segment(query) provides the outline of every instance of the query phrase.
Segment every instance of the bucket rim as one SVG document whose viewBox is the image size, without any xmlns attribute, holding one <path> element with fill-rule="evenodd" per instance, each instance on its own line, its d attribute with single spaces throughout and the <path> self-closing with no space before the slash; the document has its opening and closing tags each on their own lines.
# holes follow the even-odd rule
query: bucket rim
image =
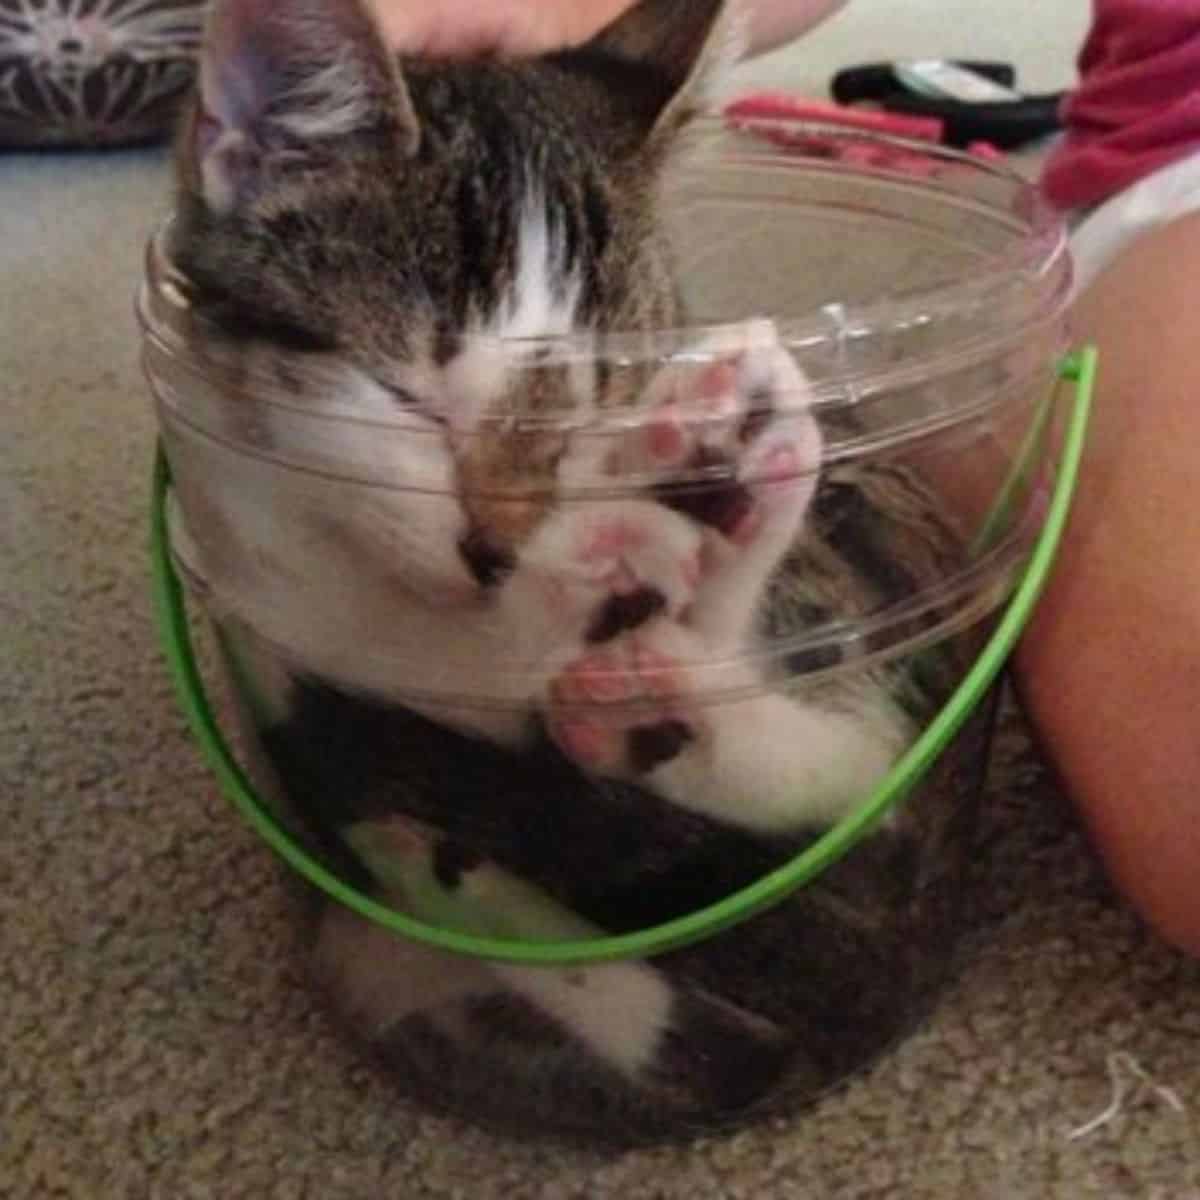
<svg viewBox="0 0 1200 1200">
<path fill-rule="evenodd" d="M 740 202 L 746 179 L 781 180 L 780 206 L 805 204 L 787 189 L 797 178 L 878 190 L 880 195 L 916 195 L 949 211 L 972 214 L 1003 233 L 1004 241 L 960 277 L 857 300 L 834 294 L 819 306 L 772 310 L 768 324 L 808 377 L 803 395 L 784 395 L 781 411 L 810 409 L 820 417 L 848 413 L 938 379 L 959 376 L 1007 355 L 1028 354 L 1045 343 L 1044 362 L 1068 349 L 1059 328 L 1072 285 L 1067 225 L 1031 181 L 1006 165 L 930 143 L 808 121 L 755 119 L 748 131 L 714 116 L 696 121 L 690 145 L 663 194 L 678 192 L 686 204 Z M 181 213 L 168 212 L 145 245 L 143 279 L 134 304 L 147 353 L 155 362 L 208 380 L 231 398 L 252 389 L 255 402 L 269 406 L 283 424 L 333 421 L 361 427 L 382 437 L 394 432 L 421 441 L 442 436 L 437 426 L 398 402 L 393 411 L 364 414 L 349 404 L 314 410 L 298 401 L 293 391 L 264 377 L 245 377 L 222 367 L 219 355 L 200 354 L 197 348 L 222 335 L 193 307 L 193 286 L 172 253 Z M 458 341 L 501 355 L 506 373 L 604 365 L 610 372 L 679 365 L 696 369 L 745 343 L 756 314 L 746 313 L 747 320 L 700 320 L 650 332 L 613 329 L 575 331 L 549 337 L 503 337 L 472 329 L 455 330 Z M 516 410 L 506 404 L 502 413 L 482 419 L 473 432 L 482 436 L 518 421 L 522 430 L 602 438 L 622 435 L 630 416 L 621 409 L 586 414 Z M 805 152 L 804 139 L 841 146 L 885 148 L 931 164 L 926 175 Z M 953 333 L 934 346 L 877 362 L 861 359 L 863 346 L 887 347 L 889 338 L 946 327 Z M 902 441 L 935 431 L 947 422 L 947 413 L 907 416 L 890 435 Z M 872 454 L 878 447 L 840 438 L 827 445 L 821 464 Z M 999 190 L 986 198 L 971 193 L 973 180 Z M 791 141 L 784 147 L 772 144 L 767 134 L 783 131 Z M 1006 319 L 975 322 L 973 314 L 1001 312 Z"/>
</svg>

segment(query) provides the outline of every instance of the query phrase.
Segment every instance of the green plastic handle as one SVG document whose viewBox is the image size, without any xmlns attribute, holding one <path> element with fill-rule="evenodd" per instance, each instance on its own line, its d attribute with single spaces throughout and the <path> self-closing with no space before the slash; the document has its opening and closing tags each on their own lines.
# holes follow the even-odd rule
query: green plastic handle
<svg viewBox="0 0 1200 1200">
<path fill-rule="evenodd" d="M 1060 376 L 1075 383 L 1075 398 L 1062 449 L 1055 486 L 1042 529 L 1018 586 L 984 649 L 947 703 L 864 803 L 790 861 L 737 892 L 710 906 L 651 928 L 617 936 L 571 941 L 528 941 L 488 938 L 430 925 L 380 903 L 336 877 L 293 839 L 263 802 L 233 756 L 215 718 L 197 663 L 189 632 L 183 588 L 173 565 L 167 528 L 166 503 L 171 477 L 164 449 L 159 445 L 153 477 L 151 546 L 155 611 L 162 645 L 189 726 L 226 796 L 255 830 L 284 861 L 331 898 L 397 934 L 438 949 L 475 958 L 541 967 L 579 965 L 660 955 L 718 934 L 777 904 L 849 853 L 920 781 L 998 678 L 1048 579 L 1074 495 L 1089 420 L 1097 362 L 1096 349 L 1088 347 L 1063 359 Z"/>
</svg>

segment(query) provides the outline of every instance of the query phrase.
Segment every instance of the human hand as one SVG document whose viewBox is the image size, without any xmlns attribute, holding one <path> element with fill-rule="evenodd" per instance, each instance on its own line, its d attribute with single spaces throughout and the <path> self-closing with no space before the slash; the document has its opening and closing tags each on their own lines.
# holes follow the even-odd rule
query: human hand
<svg viewBox="0 0 1200 1200">
<path fill-rule="evenodd" d="M 371 0 L 388 41 L 402 53 L 435 57 L 466 57 L 487 52 L 517 56 L 543 53 L 583 43 L 631 7 L 636 0 L 414 0 Z M 749 53 L 762 53 L 797 37 L 839 10 L 847 0 L 742 0 L 749 23 Z"/>
<path fill-rule="evenodd" d="M 632 0 L 445 0 L 371 0 L 388 41 L 403 53 L 433 57 L 466 57 L 486 53 L 529 57 L 583 43 L 633 5 Z"/>
</svg>

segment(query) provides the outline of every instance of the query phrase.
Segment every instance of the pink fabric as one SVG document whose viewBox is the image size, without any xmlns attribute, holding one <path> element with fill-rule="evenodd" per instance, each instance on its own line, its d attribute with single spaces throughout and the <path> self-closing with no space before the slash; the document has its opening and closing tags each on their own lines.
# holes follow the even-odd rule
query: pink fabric
<svg viewBox="0 0 1200 1200">
<path fill-rule="evenodd" d="M 1200 148 L 1200 0 L 1093 0 L 1093 23 L 1079 57 L 1080 83 L 1063 107 L 1066 135 L 1046 165 L 1042 187 L 1058 208 L 1079 208 L 1099 203 L 1153 171 Z"/>
</svg>

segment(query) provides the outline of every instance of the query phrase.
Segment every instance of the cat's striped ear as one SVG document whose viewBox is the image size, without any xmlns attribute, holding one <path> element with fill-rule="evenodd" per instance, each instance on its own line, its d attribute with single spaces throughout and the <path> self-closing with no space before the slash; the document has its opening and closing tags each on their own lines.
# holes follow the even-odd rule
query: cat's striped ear
<svg viewBox="0 0 1200 1200">
<path fill-rule="evenodd" d="M 395 57 L 389 51 L 363 0 L 213 0 L 200 56 L 198 96 L 184 132 L 184 167 L 212 210 L 227 213 L 244 197 L 256 192 L 267 174 L 304 158 L 319 158 L 324 144 L 369 130 L 393 139 L 400 154 L 414 154 L 419 140 L 419 127 Z"/>
<path fill-rule="evenodd" d="M 639 107 L 650 115 L 650 136 L 670 135 L 716 101 L 720 83 L 746 50 L 746 22 L 741 0 L 641 0 L 598 35 L 584 48 L 640 67 L 647 82 Z"/>
</svg>

